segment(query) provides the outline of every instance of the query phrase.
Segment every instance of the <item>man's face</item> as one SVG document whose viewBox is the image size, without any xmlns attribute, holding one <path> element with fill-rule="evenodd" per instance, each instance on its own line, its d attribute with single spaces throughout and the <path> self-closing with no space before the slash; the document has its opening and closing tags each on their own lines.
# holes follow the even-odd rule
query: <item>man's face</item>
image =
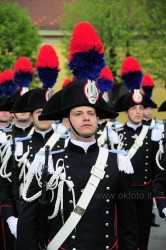
<svg viewBox="0 0 166 250">
<path fill-rule="evenodd" d="M 11 121 L 12 117 L 10 113 L 11 112 L 5 111 L 0 111 L 0 122 L 3 122 L 1 123 L 5 122 L 4 123 L 9 122 Z"/>
<path fill-rule="evenodd" d="M 77 107 L 72 109 L 70 112 L 69 118 L 64 118 L 63 121 L 64 124 L 69 130 L 71 134 L 72 139 L 78 140 L 79 141 L 81 140 L 79 136 L 74 132 L 72 127 L 72 125 L 77 132 L 77 133 L 84 138 L 91 136 L 87 140 L 87 141 L 91 141 L 94 140 L 94 133 L 95 133 L 97 129 L 98 119 L 96 115 L 95 109 L 91 107 L 85 106 L 80 106 L 82 107 Z M 70 122 L 69 120 L 70 118 Z"/>
<path fill-rule="evenodd" d="M 23 113 L 16 113 L 13 115 L 16 120 L 21 121 L 26 121 L 30 120 L 30 113 L 29 112 L 25 112 Z"/>
<path fill-rule="evenodd" d="M 145 118 L 150 119 L 152 118 L 152 114 L 153 110 L 151 107 L 146 107 L 148 108 L 144 108 L 144 116 Z"/>
<path fill-rule="evenodd" d="M 126 112 L 126 113 L 128 117 L 128 122 L 132 124 L 138 124 L 142 122 L 143 117 L 144 107 L 141 105 L 136 105 L 132 107 Z"/>
<path fill-rule="evenodd" d="M 41 114 L 42 110 L 43 109 L 38 109 L 34 111 L 31 115 L 32 121 L 34 125 L 34 127 L 40 130 L 44 131 L 49 129 L 49 127 L 50 129 L 52 125 L 52 121 L 48 120 L 44 121 L 40 121 L 38 120 L 38 116 Z"/>
</svg>

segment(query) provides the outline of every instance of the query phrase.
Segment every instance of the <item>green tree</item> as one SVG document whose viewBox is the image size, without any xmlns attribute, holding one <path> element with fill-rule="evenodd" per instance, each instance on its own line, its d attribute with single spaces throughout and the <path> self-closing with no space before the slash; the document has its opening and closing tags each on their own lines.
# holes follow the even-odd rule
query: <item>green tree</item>
<svg viewBox="0 0 166 250">
<path fill-rule="evenodd" d="M 76 23 L 80 21 L 88 21 L 94 26 L 104 43 L 107 63 L 113 72 L 117 82 L 120 80 L 119 75 L 122 62 L 126 55 L 131 55 L 138 59 L 142 67 L 144 73 L 151 74 L 154 79 L 160 84 L 163 84 L 163 80 L 166 79 L 165 65 L 166 59 L 166 48 L 165 44 L 166 36 L 165 28 L 166 26 L 165 11 L 166 4 L 161 0 L 157 1 L 153 0 L 78 0 L 73 0 L 69 2 L 65 0 L 65 11 L 61 22 L 63 30 L 71 31 Z M 69 33 L 67 33 L 65 41 L 69 42 Z"/>
<path fill-rule="evenodd" d="M 17 3 L 14 3 L 8 0 L 1 0 L 0 3 L 0 72 L 8 68 L 12 69 L 16 60 L 21 56 L 26 56 L 34 62 L 35 58 L 35 53 L 40 43 L 40 38 L 38 34 L 38 30 L 33 26 L 32 22 L 29 17 L 27 11 L 21 9 Z"/>
</svg>

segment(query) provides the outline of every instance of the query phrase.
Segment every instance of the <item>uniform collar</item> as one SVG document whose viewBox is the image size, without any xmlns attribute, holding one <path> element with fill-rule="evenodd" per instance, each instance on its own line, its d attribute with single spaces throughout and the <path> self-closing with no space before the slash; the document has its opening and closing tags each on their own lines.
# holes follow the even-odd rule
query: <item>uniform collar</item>
<svg viewBox="0 0 166 250">
<path fill-rule="evenodd" d="M 54 133 L 54 130 L 51 128 L 52 129 L 44 133 L 42 131 L 41 133 L 38 131 L 34 130 L 33 136 L 39 138 L 45 138 L 43 139 L 48 138 Z"/>
<path fill-rule="evenodd" d="M 140 123 L 136 125 L 137 124 L 132 124 L 128 122 L 127 121 L 126 126 L 134 130 L 140 129 L 142 127 L 142 123 Z"/>
<path fill-rule="evenodd" d="M 25 132 L 29 132 L 33 126 L 31 125 L 29 125 L 29 126 L 25 128 L 19 127 L 15 125 L 14 126 L 14 130 L 19 132 L 23 132 L 21 131 Z"/>
<path fill-rule="evenodd" d="M 85 143 L 81 145 L 81 143 L 77 143 L 80 145 L 77 145 L 71 142 L 71 139 L 68 144 L 68 146 L 69 150 L 79 153 L 87 153 L 94 152 L 97 148 L 98 150 L 98 146 L 96 141 L 92 144 L 90 145 L 88 142 L 89 146 L 86 152 L 84 149 L 85 147 Z"/>
</svg>

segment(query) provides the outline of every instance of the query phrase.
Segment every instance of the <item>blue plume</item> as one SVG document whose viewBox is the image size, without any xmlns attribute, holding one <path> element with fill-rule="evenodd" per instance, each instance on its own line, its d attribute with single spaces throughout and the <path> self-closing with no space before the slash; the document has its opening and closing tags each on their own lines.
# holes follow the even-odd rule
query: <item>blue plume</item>
<svg viewBox="0 0 166 250">
<path fill-rule="evenodd" d="M 132 71 L 134 72 L 130 72 L 123 75 L 120 77 L 123 79 L 126 86 L 130 91 L 133 91 L 135 89 L 140 89 L 142 79 L 143 75 L 141 71 Z"/>
<path fill-rule="evenodd" d="M 16 90 L 16 86 L 11 79 L 10 81 L 6 81 L 5 84 L 1 84 L 0 87 L 0 92 L 3 93 L 1 94 L 5 96 L 6 94 L 7 96 L 10 95 L 11 96 Z"/>
<path fill-rule="evenodd" d="M 19 71 L 15 72 L 13 79 L 14 82 L 19 85 L 20 88 L 26 87 L 28 88 L 33 79 L 33 73 L 29 72 L 22 71 Z"/>
<path fill-rule="evenodd" d="M 144 91 L 145 95 L 151 99 L 152 95 L 153 87 L 149 86 L 144 86 L 146 87 L 142 87 L 143 91 Z"/>
<path fill-rule="evenodd" d="M 113 81 L 112 81 L 108 79 L 102 79 L 104 78 L 97 80 L 97 85 L 98 89 L 102 92 L 109 92 L 113 85 Z"/>
<path fill-rule="evenodd" d="M 43 83 L 42 88 L 52 88 L 54 85 L 57 79 L 58 75 L 59 69 L 55 68 L 45 67 L 38 67 L 38 76 L 42 83 Z"/>
<path fill-rule="evenodd" d="M 73 57 L 73 58 L 68 64 L 69 69 L 70 69 L 77 80 L 86 80 L 84 79 L 96 80 L 99 76 L 101 72 L 101 71 L 105 66 L 106 65 L 103 54 L 99 54 L 93 49 L 89 50 L 91 51 L 85 52 L 79 52 L 74 54 Z"/>
</svg>

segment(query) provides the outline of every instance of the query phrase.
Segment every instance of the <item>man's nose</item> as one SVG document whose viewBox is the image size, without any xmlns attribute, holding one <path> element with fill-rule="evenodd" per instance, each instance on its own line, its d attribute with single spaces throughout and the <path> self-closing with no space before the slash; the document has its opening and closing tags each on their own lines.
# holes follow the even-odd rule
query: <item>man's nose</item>
<svg viewBox="0 0 166 250">
<path fill-rule="evenodd" d="M 86 112 L 83 117 L 84 120 L 89 120 L 90 117 L 88 113 L 87 115 Z"/>
</svg>

